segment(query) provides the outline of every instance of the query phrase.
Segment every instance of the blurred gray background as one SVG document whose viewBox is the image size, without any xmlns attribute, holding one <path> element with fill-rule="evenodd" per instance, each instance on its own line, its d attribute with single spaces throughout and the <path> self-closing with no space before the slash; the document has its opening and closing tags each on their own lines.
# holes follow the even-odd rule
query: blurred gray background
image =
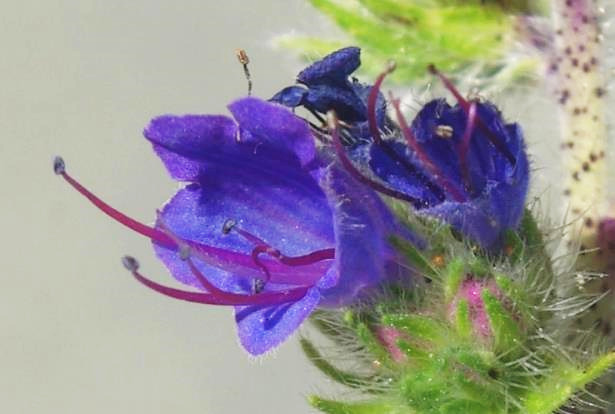
<svg viewBox="0 0 615 414">
<path fill-rule="evenodd" d="M 0 0 L 0 142 L 2 203 L 0 217 L 2 262 L 0 300 L 0 413 L 240 413 L 309 413 L 305 396 L 327 386 L 302 356 L 296 340 L 289 341 L 268 357 L 253 361 L 237 344 L 231 309 L 181 303 L 150 292 L 135 282 L 120 264 L 120 257 L 128 252 L 140 259 L 144 273 L 161 281 L 172 281 L 151 250 L 149 242 L 103 216 L 52 172 L 51 161 L 55 154 L 63 154 L 70 172 L 116 207 L 141 220 L 151 223 L 155 210 L 177 189 L 140 133 L 150 118 L 161 113 L 226 113 L 226 103 L 246 93 L 246 83 L 234 49 L 245 48 L 250 55 L 255 94 L 266 97 L 293 81 L 300 64 L 290 53 L 270 47 L 272 37 L 295 30 L 316 33 L 326 29 L 326 23 L 303 0 L 254 1 L 229 0 L 133 1 L 58 0 L 13 2 Z"/>
</svg>

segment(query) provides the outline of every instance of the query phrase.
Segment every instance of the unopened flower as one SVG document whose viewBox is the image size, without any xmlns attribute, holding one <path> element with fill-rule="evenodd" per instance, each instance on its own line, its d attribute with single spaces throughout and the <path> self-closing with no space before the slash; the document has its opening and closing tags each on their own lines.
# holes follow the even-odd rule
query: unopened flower
<svg viewBox="0 0 615 414">
<path fill-rule="evenodd" d="M 286 108 L 254 98 L 243 98 L 228 106 L 235 119 L 214 115 L 161 116 L 153 119 L 144 132 L 173 178 L 188 183 L 159 211 L 155 227 L 142 224 L 113 209 L 82 186 L 66 173 L 62 159 L 56 159 L 55 170 L 97 206 L 116 220 L 151 239 L 157 254 L 178 281 L 190 286 L 195 290 L 180 290 L 157 283 L 139 273 L 137 261 L 129 257 L 124 259 L 124 264 L 142 284 L 162 294 L 182 300 L 207 304 L 235 306 L 240 340 L 247 351 L 254 355 L 262 354 L 284 341 L 317 306 L 334 307 L 347 305 L 367 294 L 365 289 L 375 287 L 391 276 L 399 277 L 399 273 L 391 273 L 395 258 L 387 243 L 390 233 L 399 233 L 391 215 L 376 193 L 358 183 L 344 170 L 317 153 L 309 126 Z"/>
<path fill-rule="evenodd" d="M 348 78 L 360 65 L 360 49 L 356 47 L 348 47 L 336 51 L 311 65 L 298 74 L 297 81 L 300 85 L 291 86 L 285 88 L 273 96 L 270 100 L 292 108 L 302 106 L 319 118 L 329 111 L 334 111 L 341 122 L 348 126 L 355 138 L 369 135 L 367 106 L 369 94 L 372 86 L 361 83 L 355 78 Z M 375 111 L 378 125 L 383 127 L 386 117 L 386 104 L 383 96 L 378 93 Z"/>
<path fill-rule="evenodd" d="M 459 316 L 458 314 L 461 301 L 464 301 L 467 311 L 467 317 L 470 324 L 471 332 L 477 339 L 486 340 L 490 340 L 493 334 L 490 320 L 486 310 L 483 295 L 484 291 L 488 291 L 492 297 L 498 300 L 502 300 L 503 295 L 494 280 L 489 278 L 480 278 L 468 277 L 460 283 L 458 290 L 453 298 L 449 307 L 449 316 L 453 324 Z"/>
</svg>

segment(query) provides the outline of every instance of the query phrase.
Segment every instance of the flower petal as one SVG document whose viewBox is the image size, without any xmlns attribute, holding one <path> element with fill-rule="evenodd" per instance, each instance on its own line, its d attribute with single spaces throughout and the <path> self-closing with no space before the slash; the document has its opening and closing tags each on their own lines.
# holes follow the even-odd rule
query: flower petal
<svg viewBox="0 0 615 414">
<path fill-rule="evenodd" d="M 273 97 L 268 100 L 271 102 L 273 102 L 292 108 L 302 105 L 303 100 L 308 91 L 305 87 L 297 86 L 289 86 L 276 93 Z"/>
<path fill-rule="evenodd" d="M 229 105 L 229 109 L 237 121 L 241 129 L 247 131 L 260 142 L 267 143 L 279 149 L 294 153 L 304 166 L 314 159 L 316 153 L 313 136 L 306 121 L 296 116 L 287 108 L 281 105 L 264 101 L 253 97 L 247 97 L 235 101 Z"/>
<path fill-rule="evenodd" d="M 366 120 L 366 113 L 367 111 L 365 103 L 358 97 L 352 88 L 342 88 L 334 86 L 324 85 L 314 85 L 309 88 L 304 98 L 303 104 L 306 108 L 322 113 L 326 113 L 330 110 L 335 111 L 338 117 L 348 123 L 361 122 Z"/>
<path fill-rule="evenodd" d="M 171 175 L 175 179 L 187 181 L 195 180 L 202 171 L 203 167 L 203 160 L 207 159 L 208 154 L 228 147 L 228 143 L 234 142 L 237 135 L 237 125 L 233 120 L 225 116 L 209 115 L 186 115 L 182 116 L 164 115 L 153 119 L 144 131 L 144 135 L 153 145 L 155 151 L 160 157 Z"/>
<path fill-rule="evenodd" d="M 392 234 L 405 235 L 404 231 L 397 226 L 389 210 L 376 193 L 358 183 L 346 172 L 334 164 L 328 170 L 323 185 L 327 190 L 327 195 L 334 212 L 335 223 L 337 280 L 333 286 L 321 290 L 322 298 L 321 305 L 335 307 L 343 306 L 357 300 L 366 287 L 375 287 L 385 281 L 388 276 L 396 276 L 388 274 L 386 267 L 393 258 L 394 254 L 389 246 L 389 238 Z"/>
<path fill-rule="evenodd" d="M 311 288 L 302 299 L 296 302 L 281 304 L 277 306 L 263 307 L 237 307 L 235 314 L 239 338 L 242 345 L 249 353 L 256 356 L 265 353 L 278 345 L 288 338 L 314 310 L 320 301 L 320 295 L 317 288 Z"/>
<path fill-rule="evenodd" d="M 515 229 L 523 216 L 525 195 L 527 191 L 527 186 L 509 185 L 492 181 L 485 187 L 483 196 L 464 203 L 460 203 L 447 201 L 432 208 L 420 210 L 419 214 L 437 217 L 447 222 L 454 228 L 486 248 L 492 247 L 498 243 L 504 231 L 510 229 Z"/>
<path fill-rule="evenodd" d="M 161 213 L 162 220 L 178 237 L 229 251 L 228 260 L 208 263 L 209 267 L 201 269 L 219 288 L 228 287 L 228 279 L 242 279 L 243 286 L 249 287 L 249 279 L 256 277 L 263 278 L 262 268 L 256 265 L 250 255 L 256 246 L 234 231 L 224 235 L 222 228 L 230 218 L 242 229 L 262 239 L 287 256 L 298 256 L 334 246 L 332 216 L 326 197 L 309 172 L 302 170 L 295 159 L 283 163 L 271 158 L 265 149 L 256 153 L 248 147 L 247 151 L 237 151 L 237 155 L 229 165 L 211 165 L 206 174 L 200 176 L 198 184 L 193 184 L 181 190 L 164 207 Z M 262 260 L 270 271 L 273 283 L 299 285 L 310 285 L 319 279 L 330 265 L 325 261 L 303 266 L 286 266 L 265 255 Z M 156 252 L 179 281 L 198 287 L 199 283 L 174 250 L 156 245 Z M 244 254 L 233 256 L 231 252 Z"/>
<path fill-rule="evenodd" d="M 356 70 L 360 65 L 360 48 L 356 47 L 348 47 L 336 51 L 328 55 L 319 61 L 313 64 L 300 72 L 297 78 L 298 82 L 305 84 L 309 86 L 319 84 L 324 84 L 337 85 L 341 86 L 347 83 L 348 76 Z"/>
</svg>

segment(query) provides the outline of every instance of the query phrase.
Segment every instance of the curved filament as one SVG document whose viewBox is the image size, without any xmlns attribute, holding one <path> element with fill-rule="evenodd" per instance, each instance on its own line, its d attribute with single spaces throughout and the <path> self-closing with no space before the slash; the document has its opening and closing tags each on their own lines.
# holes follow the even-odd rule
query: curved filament
<svg viewBox="0 0 615 414">
<path fill-rule="evenodd" d="M 399 99 L 395 99 L 391 99 L 396 115 L 400 127 L 408 145 L 414 152 L 418 156 L 419 160 L 431 174 L 434 178 L 439 186 L 443 188 L 456 202 L 463 202 L 467 200 L 465 196 L 450 180 L 446 178 L 442 172 L 423 149 L 418 142 L 415 136 L 401 112 L 400 107 Z"/>
</svg>

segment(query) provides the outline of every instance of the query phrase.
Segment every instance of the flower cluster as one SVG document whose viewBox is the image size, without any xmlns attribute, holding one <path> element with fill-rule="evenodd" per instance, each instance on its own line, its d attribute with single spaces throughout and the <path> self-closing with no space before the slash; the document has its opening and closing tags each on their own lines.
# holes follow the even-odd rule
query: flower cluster
<svg viewBox="0 0 615 414">
<path fill-rule="evenodd" d="M 495 106 L 487 102 L 467 101 L 452 88 L 458 102 L 453 108 L 440 98 L 427 103 L 409 126 L 401 115 L 398 101 L 392 100 L 397 123 L 387 116 L 385 100 L 379 89 L 390 68 L 369 86 L 348 77 L 360 65 L 359 48 L 345 48 L 306 68 L 298 77 L 299 85 L 285 88 L 268 102 L 252 97 L 238 99 L 228 106 L 233 117 L 214 115 L 165 115 L 154 118 L 143 132 L 172 177 L 185 184 L 157 213 L 155 226 L 145 225 L 112 208 L 70 176 L 60 158 L 55 159 L 54 170 L 110 217 L 152 240 L 155 252 L 176 280 L 191 288 L 185 291 L 153 281 L 140 273 L 136 260 L 126 256 L 124 263 L 138 281 L 156 292 L 182 300 L 206 304 L 234 306 L 240 341 L 251 355 L 263 354 L 283 342 L 316 308 L 341 308 L 370 300 L 390 284 L 400 284 L 409 290 L 417 278 L 390 241 L 398 238 L 420 250 L 425 248 L 426 237 L 412 233 L 386 203 L 388 197 L 403 201 L 409 214 L 418 214 L 449 224 L 464 237 L 486 249 L 496 249 L 506 230 L 516 228 L 522 216 L 528 181 L 528 165 L 521 131 L 516 124 L 507 124 Z M 288 109 L 301 106 L 311 112 L 323 125 L 312 125 Z"/>
<path fill-rule="evenodd" d="M 487 249 L 500 242 L 503 231 L 517 227 L 522 216 L 529 182 L 529 169 L 521 128 L 516 124 L 506 123 L 497 108 L 489 102 L 468 101 L 457 91 L 449 80 L 431 66 L 431 71 L 439 76 L 457 99 L 457 103 L 453 108 L 443 99 L 435 99 L 425 104 L 409 127 L 402 115 L 398 100 L 392 100 L 397 126 L 386 117 L 386 106 L 379 89 L 384 77 L 395 68 L 390 65 L 371 87 L 346 78 L 358 67 L 360 50 L 356 48 L 347 48 L 333 53 L 301 72 L 297 80 L 308 87 L 293 86 L 282 90 L 271 99 L 293 107 L 301 105 L 313 112 L 322 113 L 333 110 L 345 125 L 350 138 L 337 154 L 358 179 L 385 194 L 410 203 L 418 213 L 443 220 Z"/>
</svg>

